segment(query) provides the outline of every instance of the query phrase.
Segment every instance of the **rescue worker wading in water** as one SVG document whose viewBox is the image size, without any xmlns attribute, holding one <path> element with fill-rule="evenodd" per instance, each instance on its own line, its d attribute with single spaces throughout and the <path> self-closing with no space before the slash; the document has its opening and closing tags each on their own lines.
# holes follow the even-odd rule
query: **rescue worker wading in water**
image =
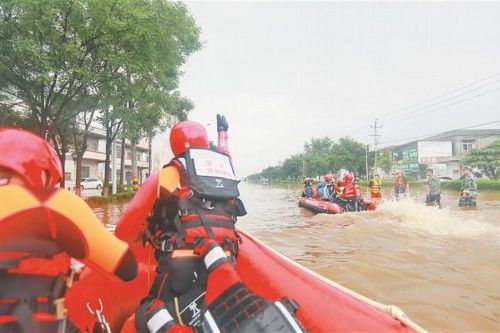
<svg viewBox="0 0 500 333">
<path fill-rule="evenodd" d="M 67 191 L 56 187 L 62 176 L 61 164 L 54 150 L 46 141 L 26 131 L 17 129 L 0 129 L 0 332 L 76 332 L 80 331 L 71 322 L 71 318 L 67 318 L 64 300 L 65 290 L 71 286 L 75 273 L 70 264 L 71 257 L 80 260 L 97 271 L 113 274 L 124 280 L 133 279 L 137 272 L 137 263 L 127 244 L 108 232 L 82 199 Z"/>
<path fill-rule="evenodd" d="M 156 278 L 148 296 L 142 300 L 135 315 L 137 332 L 256 332 L 302 332 L 300 325 L 293 317 L 294 307 L 287 301 L 272 303 L 254 294 L 244 286 L 234 268 L 236 257 L 238 253 L 238 236 L 235 229 L 236 218 L 246 214 L 243 204 L 238 198 L 239 192 L 227 146 L 227 133 L 228 125 L 225 117 L 217 115 L 218 141 L 218 152 L 210 151 L 206 130 L 201 124 L 191 121 L 180 122 L 171 129 L 170 144 L 175 157 L 160 173 L 160 192 L 148 221 L 148 241 L 156 247 L 155 256 L 158 263 Z"/>
</svg>

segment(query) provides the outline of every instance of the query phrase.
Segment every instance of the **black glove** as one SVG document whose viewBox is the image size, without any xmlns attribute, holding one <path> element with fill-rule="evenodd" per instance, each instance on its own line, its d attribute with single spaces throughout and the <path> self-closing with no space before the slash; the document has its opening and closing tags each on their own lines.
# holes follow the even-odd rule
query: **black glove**
<svg viewBox="0 0 500 333">
<path fill-rule="evenodd" d="M 228 129 L 228 123 L 225 117 L 225 116 L 217 114 L 217 131 L 221 131 L 222 130 L 227 131 Z"/>
</svg>

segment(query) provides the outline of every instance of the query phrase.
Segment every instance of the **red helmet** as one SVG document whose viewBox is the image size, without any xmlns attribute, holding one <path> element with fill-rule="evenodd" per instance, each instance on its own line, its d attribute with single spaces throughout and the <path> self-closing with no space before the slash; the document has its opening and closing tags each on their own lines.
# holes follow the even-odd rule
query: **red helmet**
<svg viewBox="0 0 500 333">
<path fill-rule="evenodd" d="M 178 123 L 171 129 L 170 136 L 170 145 L 173 153 L 176 157 L 184 153 L 190 148 L 209 148 L 209 144 L 208 137 L 206 130 L 201 124 L 193 121 L 183 121 Z"/>
<path fill-rule="evenodd" d="M 53 147 L 47 142 L 41 138 L 27 131 L 20 129 L 8 129 L 0 129 L 0 166 L 8 169 L 17 173 L 26 181 L 27 185 L 35 187 L 53 187 L 59 182 L 62 177 L 62 167 L 58 156 Z M 48 179 L 45 184 L 43 181 L 42 173 L 47 172 Z"/>
<path fill-rule="evenodd" d="M 324 180 L 327 182 L 332 182 L 333 178 L 331 174 L 327 174 L 324 176 Z"/>
<path fill-rule="evenodd" d="M 337 182 L 337 185 L 341 187 L 344 187 L 346 184 L 344 180 L 343 179 L 339 179 Z"/>
<path fill-rule="evenodd" d="M 353 176 L 350 174 L 348 173 L 344 175 L 343 178 L 344 182 L 347 183 L 351 183 L 353 180 Z"/>
</svg>

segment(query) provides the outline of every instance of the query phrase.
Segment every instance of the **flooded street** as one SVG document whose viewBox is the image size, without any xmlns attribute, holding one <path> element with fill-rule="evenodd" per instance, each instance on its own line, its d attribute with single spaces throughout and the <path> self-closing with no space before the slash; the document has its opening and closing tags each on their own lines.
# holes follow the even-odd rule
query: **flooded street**
<svg viewBox="0 0 500 333">
<path fill-rule="evenodd" d="M 315 215 L 297 206 L 300 188 L 280 188 L 242 183 L 241 192 L 249 214 L 239 220 L 239 228 L 249 231 L 270 245 L 303 265 L 364 295 L 383 303 L 398 305 L 416 322 L 430 331 L 443 332 L 500 332 L 500 192 L 479 193 L 479 210 L 462 211 L 457 206 L 457 194 L 449 191 L 443 194 L 443 210 L 423 205 L 423 194 L 413 193 L 411 198 L 396 202 L 388 201 L 377 211 L 335 215 Z M 124 210 L 125 204 L 113 204 L 106 207 L 94 207 L 98 217 L 107 223 L 113 224 Z"/>
</svg>

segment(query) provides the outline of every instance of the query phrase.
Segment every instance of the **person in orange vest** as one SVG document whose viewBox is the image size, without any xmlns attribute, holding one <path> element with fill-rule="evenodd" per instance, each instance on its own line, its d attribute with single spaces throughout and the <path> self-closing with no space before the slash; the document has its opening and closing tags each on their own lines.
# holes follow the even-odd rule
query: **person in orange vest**
<svg viewBox="0 0 500 333">
<path fill-rule="evenodd" d="M 265 300 L 249 291 L 241 281 L 234 267 L 238 250 L 238 236 L 235 229 L 236 218 L 247 214 L 239 197 L 239 193 L 228 148 L 227 132 L 228 124 L 224 116 L 217 115 L 218 143 L 218 152 L 210 150 L 207 132 L 201 124 L 193 121 L 181 121 L 170 130 L 170 145 L 175 157 L 159 173 L 158 196 L 145 231 L 146 239 L 156 248 L 155 257 L 158 263 L 156 277 L 147 297 L 143 299 L 135 315 L 135 325 L 138 332 L 191 332 L 195 330 L 205 332 L 230 332 L 239 327 L 248 327 L 249 332 L 258 328 L 258 314 L 266 314 L 266 318 L 288 329 L 299 325 L 293 317 L 294 308 L 286 302 L 280 303 L 281 307 Z M 271 332 L 277 328 L 271 325 Z"/>
<path fill-rule="evenodd" d="M 381 190 L 381 182 L 380 178 L 378 174 L 375 174 L 371 181 L 370 180 L 369 187 L 372 199 L 379 199 L 382 197 Z"/>
<path fill-rule="evenodd" d="M 402 199 L 403 198 L 407 196 L 409 191 L 409 184 L 404 172 L 401 170 L 399 170 L 396 175 L 396 177 L 394 181 L 394 191 L 396 200 Z"/>
<path fill-rule="evenodd" d="M 61 163 L 53 148 L 44 140 L 29 132 L 18 129 L 0 129 L 0 332 L 79 332 L 67 316 L 64 302 L 66 290 L 71 287 L 75 273 L 71 265 L 71 258 L 75 258 L 92 268 L 105 274 L 112 274 L 124 280 L 134 279 L 137 271 L 137 263 L 127 244 L 108 232 L 82 199 L 70 192 L 56 187 L 62 176 Z"/>
</svg>

